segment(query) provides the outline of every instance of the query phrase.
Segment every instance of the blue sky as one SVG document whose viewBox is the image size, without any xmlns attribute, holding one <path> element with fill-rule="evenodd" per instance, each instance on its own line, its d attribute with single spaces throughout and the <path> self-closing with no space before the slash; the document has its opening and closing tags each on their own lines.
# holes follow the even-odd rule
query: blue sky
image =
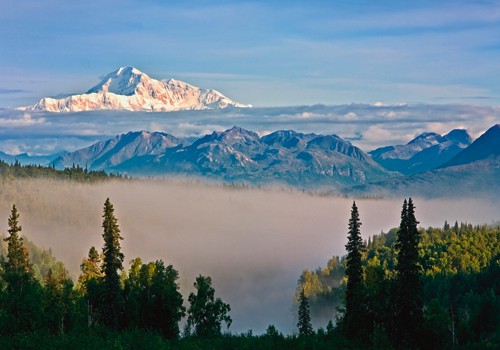
<svg viewBox="0 0 500 350">
<path fill-rule="evenodd" d="M 184 80 L 199 86 L 218 89 L 235 100 L 257 106 L 275 106 L 385 102 L 392 104 L 400 102 L 449 103 L 500 105 L 500 2 L 492 1 L 207 1 L 122 0 L 118 1 L 0 0 L 0 107 L 11 107 L 31 104 L 42 97 L 85 91 L 96 83 L 101 76 L 121 66 L 132 65 L 156 78 L 174 78 Z"/>
</svg>

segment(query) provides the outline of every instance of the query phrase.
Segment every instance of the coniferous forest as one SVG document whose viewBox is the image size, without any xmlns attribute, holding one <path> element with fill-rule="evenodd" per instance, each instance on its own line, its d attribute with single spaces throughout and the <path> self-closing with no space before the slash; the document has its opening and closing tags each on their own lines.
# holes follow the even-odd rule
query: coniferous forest
<svg viewBox="0 0 500 350">
<path fill-rule="evenodd" d="M 0 269 L 0 349 L 35 349 L 284 349 L 497 349 L 500 343 L 500 228 L 496 225 L 473 226 L 466 223 L 444 223 L 442 228 L 418 228 L 414 202 L 411 198 L 402 202 L 400 226 L 373 236 L 366 241 L 362 239 L 362 214 L 354 202 L 346 229 L 347 243 L 345 256 L 332 258 L 324 269 L 305 270 L 299 278 L 297 289 L 297 328 L 295 334 L 283 334 L 271 323 L 264 334 L 254 335 L 251 331 L 241 334 L 231 333 L 231 306 L 218 297 L 210 276 L 199 275 L 193 282 L 194 291 L 185 299 L 180 292 L 178 270 L 162 261 L 143 262 L 139 257 L 130 260 L 121 252 L 121 241 L 128 238 L 122 232 L 111 201 L 106 199 L 102 212 L 102 247 L 89 247 L 87 256 L 82 258 L 78 279 L 73 281 L 62 263 L 54 258 L 50 250 L 40 249 L 23 235 L 22 224 L 23 217 L 14 204 L 7 219 L 8 231 L 2 237 Z M 313 326 L 314 319 L 329 320 L 322 326 Z M 87 171 L 72 169 L 81 176 Z"/>
</svg>

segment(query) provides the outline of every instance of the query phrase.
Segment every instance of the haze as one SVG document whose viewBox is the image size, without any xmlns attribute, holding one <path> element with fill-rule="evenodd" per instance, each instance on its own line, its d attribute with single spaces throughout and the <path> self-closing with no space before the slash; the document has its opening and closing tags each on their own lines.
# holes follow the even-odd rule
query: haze
<svg viewBox="0 0 500 350">
<path fill-rule="evenodd" d="M 0 197 L 0 231 L 5 232 L 10 208 L 14 202 L 20 211 L 23 233 L 40 246 L 52 249 L 54 255 L 64 262 L 75 278 L 78 274 L 79 265 L 91 246 L 102 247 L 102 209 L 105 198 L 110 196 L 124 238 L 122 245 L 127 271 L 132 258 L 141 257 L 144 262 L 161 259 L 179 270 L 182 291 L 186 301 L 195 278 L 199 274 L 211 276 L 218 296 L 231 305 L 232 331 L 243 332 L 251 329 L 256 333 L 264 332 L 269 324 L 274 324 L 279 330 L 287 333 L 295 330 L 295 317 L 292 307 L 297 280 L 303 270 L 324 266 L 330 257 L 345 254 L 347 227 L 352 199 L 314 196 L 299 192 L 277 189 L 266 190 L 236 189 L 181 180 L 109 182 L 92 185 L 41 180 L 16 180 L 2 183 Z M 453 224 L 455 220 L 479 224 L 498 219 L 498 204 L 479 199 L 449 200 L 425 200 L 416 198 L 416 214 L 421 226 L 443 226 L 444 219 Z M 402 198 L 377 200 L 369 199 L 356 200 L 359 207 L 364 238 L 398 225 Z"/>
</svg>

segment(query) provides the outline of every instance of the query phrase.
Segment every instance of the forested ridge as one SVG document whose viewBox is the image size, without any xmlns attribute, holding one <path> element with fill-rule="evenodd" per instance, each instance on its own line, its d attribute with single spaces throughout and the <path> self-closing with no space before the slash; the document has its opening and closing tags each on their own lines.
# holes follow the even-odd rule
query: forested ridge
<svg viewBox="0 0 500 350">
<path fill-rule="evenodd" d="M 99 171 L 89 170 L 78 165 L 73 164 L 71 167 L 67 167 L 63 170 L 56 169 L 52 166 L 34 165 L 21 165 L 17 160 L 12 164 L 0 160 L 0 179 L 7 180 L 25 178 L 42 178 L 62 180 L 68 180 L 92 182 L 113 178 L 112 179 L 122 178 L 122 176 L 111 173 L 107 173 L 104 171 Z"/>
<path fill-rule="evenodd" d="M 473 225 L 469 223 L 455 223 L 451 225 L 445 222 L 442 228 L 431 227 L 419 229 L 420 243 L 418 247 L 421 275 L 424 318 L 422 328 L 424 342 L 420 347 L 437 349 L 470 348 L 496 348 L 500 343 L 500 228 L 500 223 L 485 225 Z M 398 255 L 397 241 L 399 228 L 393 228 L 387 232 L 374 235 L 364 242 L 361 254 L 361 262 L 363 267 L 364 295 L 364 316 L 367 327 L 364 331 L 365 343 L 374 346 L 373 342 L 380 344 L 383 349 L 391 345 L 389 339 L 393 314 L 392 296 L 396 283 Z M 326 267 L 313 270 L 304 270 L 299 279 L 297 294 L 304 290 L 310 302 L 312 316 L 324 320 L 334 313 L 339 321 L 343 318 L 344 300 L 348 280 L 345 274 L 347 262 L 346 257 L 333 256 L 328 262 Z"/>
<path fill-rule="evenodd" d="M 50 251 L 38 248 L 22 234 L 22 218 L 14 204 L 8 219 L 8 232 L 3 236 L 0 265 L 0 348 L 37 349 L 201 349 L 463 349 L 496 349 L 500 343 L 500 229 L 498 225 L 444 224 L 443 228 L 419 228 L 412 200 L 404 201 L 400 226 L 362 241 L 362 215 L 354 202 L 348 226 L 347 256 L 333 257 L 324 269 L 302 272 L 297 288 L 298 320 L 296 334 L 284 335 L 271 324 L 263 335 L 230 333 L 230 305 L 217 297 L 210 276 L 198 276 L 193 285 L 195 290 L 185 300 L 179 290 L 179 271 L 160 260 L 145 263 L 139 257 L 128 261 L 120 251 L 123 238 L 109 198 L 104 204 L 102 220 L 103 249 L 90 247 L 87 257 L 83 258 L 78 280 L 73 281 L 62 264 L 53 257 Z M 312 323 L 319 319 L 327 321 L 313 327 Z"/>
</svg>

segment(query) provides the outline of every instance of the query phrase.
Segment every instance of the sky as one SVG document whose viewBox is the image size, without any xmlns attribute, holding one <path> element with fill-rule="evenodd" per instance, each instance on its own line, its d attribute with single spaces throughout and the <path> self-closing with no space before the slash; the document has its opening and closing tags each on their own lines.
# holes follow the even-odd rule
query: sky
<svg viewBox="0 0 500 350">
<path fill-rule="evenodd" d="M 0 0 L 0 109 L 31 104 L 43 97 L 86 91 L 98 82 L 100 77 L 122 66 L 134 66 L 153 77 L 162 79 L 173 78 L 183 80 L 201 87 L 217 89 L 239 102 L 252 104 L 256 107 L 362 103 L 454 103 L 495 106 L 500 104 L 500 1 L 385 1 L 195 1 L 125 0 L 116 1 Z"/>
</svg>

